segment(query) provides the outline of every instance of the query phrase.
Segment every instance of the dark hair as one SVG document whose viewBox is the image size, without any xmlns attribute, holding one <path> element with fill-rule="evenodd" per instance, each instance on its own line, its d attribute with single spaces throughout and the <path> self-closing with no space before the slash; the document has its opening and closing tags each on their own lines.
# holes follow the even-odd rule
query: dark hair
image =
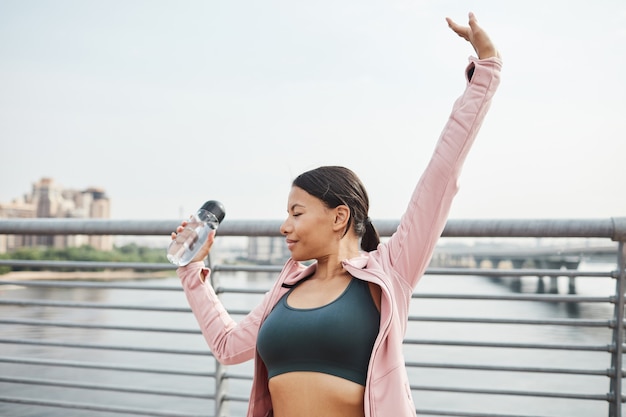
<svg viewBox="0 0 626 417">
<path fill-rule="evenodd" d="M 300 188 L 319 199 L 329 208 L 334 208 L 340 205 L 346 205 L 350 211 L 350 218 L 344 236 L 351 226 L 361 241 L 361 249 L 368 252 L 375 250 L 380 242 L 379 235 L 368 216 L 369 206 L 369 199 L 365 188 L 360 180 L 353 171 L 341 166 L 324 166 L 306 172 L 300 175 L 291 184 Z"/>
</svg>

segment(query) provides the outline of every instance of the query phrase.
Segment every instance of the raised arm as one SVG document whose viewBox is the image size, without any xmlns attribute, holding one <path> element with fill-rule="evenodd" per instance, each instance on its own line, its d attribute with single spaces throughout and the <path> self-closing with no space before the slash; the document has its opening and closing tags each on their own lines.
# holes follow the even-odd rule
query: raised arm
<svg viewBox="0 0 626 417">
<path fill-rule="evenodd" d="M 501 61 L 497 50 L 485 32 L 478 24 L 474 15 L 470 14 L 469 27 L 460 26 L 448 19 L 448 24 L 458 34 L 469 41 L 482 59 L 471 58 L 466 73 L 468 79 L 465 91 L 455 102 L 450 116 L 437 143 L 433 154 L 413 193 L 407 209 L 400 222 L 399 228 L 386 245 L 379 246 L 379 254 L 383 262 L 387 263 L 396 274 L 397 278 L 405 281 L 408 286 L 414 287 L 425 271 L 446 222 L 453 199 L 458 190 L 457 182 L 464 162 L 490 106 L 492 98 L 500 82 Z"/>
</svg>

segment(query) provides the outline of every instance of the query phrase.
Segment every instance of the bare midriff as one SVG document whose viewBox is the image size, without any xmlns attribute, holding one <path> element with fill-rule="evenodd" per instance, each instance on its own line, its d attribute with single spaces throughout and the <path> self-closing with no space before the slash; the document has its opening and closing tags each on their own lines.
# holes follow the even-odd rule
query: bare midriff
<svg viewBox="0 0 626 417">
<path fill-rule="evenodd" d="M 365 387 L 354 382 L 331 375 L 317 372 L 290 372 L 273 377 L 269 381 L 269 386 L 274 412 L 274 417 L 364 417 L 364 397 Z"/>
</svg>

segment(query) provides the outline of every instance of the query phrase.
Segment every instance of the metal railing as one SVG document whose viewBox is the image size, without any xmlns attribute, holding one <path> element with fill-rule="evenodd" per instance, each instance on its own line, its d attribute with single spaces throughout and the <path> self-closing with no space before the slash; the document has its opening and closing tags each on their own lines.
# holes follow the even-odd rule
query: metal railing
<svg viewBox="0 0 626 417">
<path fill-rule="evenodd" d="M 451 268 L 430 266 L 426 274 L 452 280 L 478 278 L 500 284 L 502 290 L 488 293 L 448 291 L 422 291 L 418 285 L 409 319 L 409 330 L 404 345 L 408 370 L 419 416 L 557 417 L 547 404 L 554 402 L 592 405 L 594 415 L 622 416 L 623 393 L 624 314 L 626 218 L 596 220 L 449 220 L 443 238 L 595 238 L 614 243 L 614 270 L 578 270 L 524 265 L 506 269 L 477 265 Z M 9 280 L 0 278 L 0 345 L 5 347 L 0 355 L 0 415 L 3 405 L 13 413 L 32 407 L 62 411 L 62 415 L 93 415 L 208 416 L 245 415 L 251 372 L 250 366 L 224 367 L 211 358 L 179 286 L 154 282 Z M 0 219 L 0 235 L 88 234 L 105 235 L 168 235 L 179 221 L 111 221 L 60 219 L 16 220 Z M 233 286 L 233 280 L 219 278 L 239 273 L 269 276 L 280 270 L 278 266 L 214 264 L 212 278 L 231 315 L 245 315 L 268 288 L 270 278 L 251 282 L 245 279 Z M 507 289 L 509 284 L 533 280 L 565 278 L 613 281 L 613 289 L 609 294 L 543 293 Z M 481 315 L 457 311 L 454 306 L 466 306 L 472 302 L 546 307 L 577 312 L 569 316 L 549 317 L 539 314 L 530 317 Z M 76 268 L 136 269 L 174 271 L 170 264 L 75 262 L 0 260 L 0 265 L 51 269 Z M 279 236 L 277 221 L 227 221 L 220 227 L 220 236 Z M 567 329 L 582 329 L 577 341 L 494 338 L 504 329 L 548 329 L 555 334 Z M 374 221 L 382 237 L 390 236 L 398 225 L 396 221 Z M 567 382 L 582 378 L 590 380 L 584 391 L 561 389 Z M 579 309 L 601 307 L 610 314 L 591 318 L 581 314 Z M 536 351 L 556 360 L 535 364 L 527 358 Z M 433 314 L 439 307 L 423 309 L 422 305 L 443 305 L 453 306 L 449 314 Z M 522 415 L 514 406 L 518 401 L 536 405 Z M 12 288 L 28 288 L 30 295 L 14 298 Z M 475 327 L 486 328 L 487 337 L 472 338 Z M 505 398 L 512 406 L 499 408 L 496 398 Z M 98 298 L 103 290 L 114 294 L 113 300 Z M 472 361 L 478 352 L 494 361 Z M 93 334 L 112 335 L 104 341 L 95 340 Z M 556 381 L 543 387 L 536 383 L 545 379 Z M 500 384 L 503 375 L 520 375 L 507 378 L 507 385 Z M 587 332 L 602 334 L 599 338 L 586 338 Z M 431 396 L 444 398 L 431 406 Z M 58 298 L 50 299 L 47 292 L 53 290 Z M 177 300 L 164 302 L 164 294 Z M 79 393 L 66 399 L 65 392 Z M 115 319 L 104 322 L 105 313 Z M 132 315 L 143 317 L 134 324 Z M 423 331 L 436 325 L 436 331 Z M 494 383 L 477 385 L 477 381 Z"/>
</svg>

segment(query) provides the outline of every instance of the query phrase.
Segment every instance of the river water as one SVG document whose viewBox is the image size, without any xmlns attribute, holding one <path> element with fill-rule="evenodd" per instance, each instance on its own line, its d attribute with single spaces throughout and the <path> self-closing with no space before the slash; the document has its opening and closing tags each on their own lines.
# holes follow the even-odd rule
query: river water
<svg viewBox="0 0 626 417">
<path fill-rule="evenodd" d="M 167 395 L 149 395 L 131 392 L 132 387 L 205 395 L 213 390 L 212 378 L 135 372 L 123 372 L 18 364 L 0 360 L 0 397 L 15 397 L 161 410 L 171 410 L 192 415 L 214 415 L 214 402 L 201 398 L 179 398 Z M 47 358 L 55 360 L 114 364 L 194 372 L 213 372 L 215 365 L 200 334 L 185 334 L 83 329 L 0 324 L 0 338 L 54 341 L 79 344 L 157 346 L 163 349 L 181 349 L 203 353 L 170 355 L 150 353 L 0 343 L 1 357 Z M 409 322 L 407 339 L 454 340 L 482 342 L 592 345 L 609 345 L 612 331 L 603 327 L 587 327 L 429 322 Z M 502 372 L 425 368 L 410 368 L 411 385 L 461 388 L 558 392 L 562 393 L 604 395 L 609 391 L 609 379 L 605 376 L 556 375 L 525 372 Z M 456 347 L 432 345 L 405 345 L 406 361 L 461 364 L 589 369 L 604 370 L 611 366 L 608 352 L 531 349 Z M 418 409 L 501 414 L 520 416 L 599 417 L 608 416 L 607 401 L 528 397 L 524 396 L 447 393 L 434 390 L 414 390 L 413 395 Z M 584 303 L 574 308 L 569 303 L 513 301 L 417 299 L 411 305 L 411 314 L 417 316 L 477 318 L 558 319 L 610 319 L 613 314 L 612 304 Z M 0 306 L 2 318 L 36 319 L 111 325 L 182 328 L 197 331 L 197 325 L 191 313 L 136 312 L 127 310 Z M 167 307 L 188 307 L 182 291 L 119 290 L 7 287 L 0 286 L 0 299 L 35 299 Z M 482 277 L 425 276 L 417 287 L 417 293 L 493 294 L 498 295 L 511 294 L 513 290 L 505 283 Z M 110 417 L 122 415 L 97 411 L 73 410 L 0 402 L 0 416 L 41 416 L 62 417 L 85 416 Z M 221 273 L 218 278 L 227 287 L 267 288 L 276 274 Z M 84 383 L 123 388 L 123 392 L 37 385 L 15 382 L 19 379 L 35 378 L 55 381 L 78 380 Z M 579 295 L 606 296 L 614 293 L 614 283 L 611 279 L 577 278 L 577 287 Z M 228 308 L 250 308 L 258 302 L 259 295 L 225 295 L 224 301 Z M 178 286 L 177 277 L 132 282 L 143 285 Z M 248 396 L 248 381 L 232 381 L 230 391 L 233 395 Z M 581 269 L 603 271 L 614 269 L 614 264 L 581 264 Z M 524 278 L 521 293 L 536 292 L 536 278 Z M 246 403 L 232 403 L 231 416 L 245 415 Z M 249 372 L 250 363 L 229 368 L 233 374 Z M 561 294 L 566 292 L 567 281 L 560 282 Z"/>
</svg>

